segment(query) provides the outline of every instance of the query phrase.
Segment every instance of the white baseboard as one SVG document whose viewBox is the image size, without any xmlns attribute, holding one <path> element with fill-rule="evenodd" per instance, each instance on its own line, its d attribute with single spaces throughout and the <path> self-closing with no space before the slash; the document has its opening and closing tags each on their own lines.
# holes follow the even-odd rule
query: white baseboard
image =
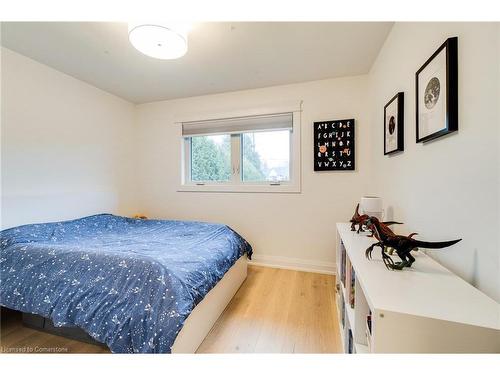
<svg viewBox="0 0 500 375">
<path fill-rule="evenodd" d="M 295 270 L 300 271 L 334 275 L 336 274 L 336 263 L 332 262 L 314 261 L 288 257 L 276 256 L 253 254 L 252 259 L 249 263 L 249 265 L 263 266 L 268 267 Z"/>
</svg>

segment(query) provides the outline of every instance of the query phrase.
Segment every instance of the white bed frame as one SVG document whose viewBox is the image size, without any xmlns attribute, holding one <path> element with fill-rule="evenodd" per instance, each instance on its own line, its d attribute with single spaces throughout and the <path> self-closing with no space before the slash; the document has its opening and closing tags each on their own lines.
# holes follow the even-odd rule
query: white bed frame
<svg viewBox="0 0 500 375">
<path fill-rule="evenodd" d="M 221 280 L 216 285 L 194 309 L 186 320 L 172 347 L 172 353 L 195 353 L 198 348 L 208 334 L 215 323 L 227 306 L 240 287 L 247 276 L 247 258 L 245 253 L 227 272 Z"/>
</svg>

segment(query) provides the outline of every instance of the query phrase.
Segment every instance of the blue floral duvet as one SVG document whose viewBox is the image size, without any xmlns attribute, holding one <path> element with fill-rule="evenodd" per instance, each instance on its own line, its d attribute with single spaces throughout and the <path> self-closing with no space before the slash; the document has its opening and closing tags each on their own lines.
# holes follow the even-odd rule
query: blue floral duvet
<svg viewBox="0 0 500 375">
<path fill-rule="evenodd" d="M 34 224 L 8 229 L 1 232 L 0 304 L 5 307 L 50 318 L 56 326 L 78 326 L 116 353 L 169 353 L 174 342 L 186 319 L 194 308 L 244 253 L 251 257 L 252 247 L 240 236 L 226 225 L 196 222 L 157 220 L 138 220 L 106 214 L 102 214 L 71 221 L 43 224 Z"/>
</svg>

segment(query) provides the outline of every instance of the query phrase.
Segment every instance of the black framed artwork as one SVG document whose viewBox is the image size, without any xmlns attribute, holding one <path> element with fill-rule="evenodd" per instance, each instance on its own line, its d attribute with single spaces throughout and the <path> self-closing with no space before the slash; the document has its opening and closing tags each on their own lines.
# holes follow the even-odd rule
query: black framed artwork
<svg viewBox="0 0 500 375">
<path fill-rule="evenodd" d="M 392 154 L 404 150 L 404 93 L 399 91 L 384 107 L 384 155 Z"/>
<path fill-rule="evenodd" d="M 458 41 L 458 37 L 453 37 L 446 40 L 438 49 L 424 64 L 416 73 L 416 143 L 429 141 L 458 130 Z"/>
<path fill-rule="evenodd" d="M 326 171 L 355 170 L 355 144 L 354 119 L 347 119 L 345 120 L 337 120 L 314 122 L 314 171 Z"/>
</svg>

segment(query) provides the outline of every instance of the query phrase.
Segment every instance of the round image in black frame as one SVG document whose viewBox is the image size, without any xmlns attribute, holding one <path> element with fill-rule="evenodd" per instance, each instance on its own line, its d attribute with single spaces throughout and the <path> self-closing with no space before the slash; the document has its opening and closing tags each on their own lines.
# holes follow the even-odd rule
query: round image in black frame
<svg viewBox="0 0 500 375">
<path fill-rule="evenodd" d="M 390 135 L 392 135 L 394 133 L 396 125 L 395 118 L 394 116 L 391 116 L 389 120 L 389 124 L 388 129 Z"/>
<path fill-rule="evenodd" d="M 426 87 L 424 94 L 424 103 L 426 108 L 430 110 L 431 109 L 435 106 L 439 98 L 440 92 L 440 82 L 438 78 L 436 77 L 432 77 L 434 78 L 431 78 Z"/>
</svg>

